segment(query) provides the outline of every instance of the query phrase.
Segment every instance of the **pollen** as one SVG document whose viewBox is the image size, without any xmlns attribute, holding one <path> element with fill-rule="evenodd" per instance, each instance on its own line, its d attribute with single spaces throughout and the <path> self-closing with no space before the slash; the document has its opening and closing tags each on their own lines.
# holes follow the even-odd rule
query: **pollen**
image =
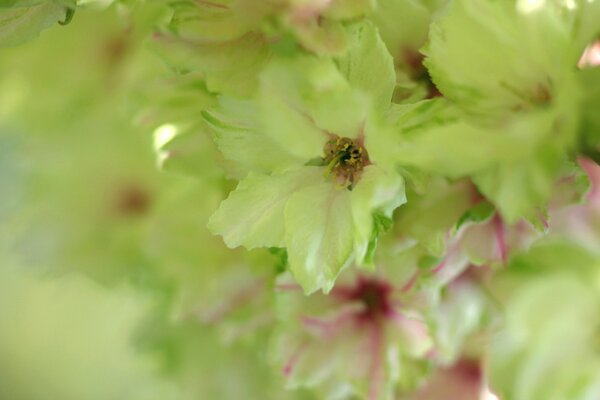
<svg viewBox="0 0 600 400">
<path fill-rule="evenodd" d="M 359 179 L 363 169 L 369 164 L 369 159 L 367 151 L 359 141 L 345 137 L 341 137 L 333 135 L 326 143 L 324 147 L 324 163 L 328 168 L 328 172 L 338 181 L 343 184 L 351 191 Z"/>
</svg>

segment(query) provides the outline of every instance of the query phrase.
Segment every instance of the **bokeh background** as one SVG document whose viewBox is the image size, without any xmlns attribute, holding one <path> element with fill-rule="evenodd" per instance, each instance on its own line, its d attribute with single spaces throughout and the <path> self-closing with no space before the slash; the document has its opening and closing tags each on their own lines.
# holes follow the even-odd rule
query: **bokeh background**
<svg viewBox="0 0 600 400">
<path fill-rule="evenodd" d="M 269 324 L 269 316 L 245 309 L 261 310 L 261 302 L 268 301 L 261 290 L 249 293 L 242 308 L 228 304 L 260 284 L 255 281 L 267 259 L 272 268 L 272 254 L 258 252 L 247 255 L 225 249 L 221 240 L 208 234 L 204 224 L 229 187 L 209 155 L 201 164 L 204 180 L 160 173 L 152 144 L 153 124 L 147 119 L 149 105 L 162 93 L 154 86 L 163 84 L 168 70 L 149 44 L 150 30 L 158 15 L 150 8 L 125 16 L 119 8 L 80 10 L 68 26 L 53 26 L 36 39 L 0 51 L 0 400 L 212 399 L 297 399 L 310 397 L 303 392 L 284 393 L 282 382 L 266 365 L 262 350 L 267 340 L 260 330 Z M 210 142 L 204 150 L 213 151 Z"/>
</svg>

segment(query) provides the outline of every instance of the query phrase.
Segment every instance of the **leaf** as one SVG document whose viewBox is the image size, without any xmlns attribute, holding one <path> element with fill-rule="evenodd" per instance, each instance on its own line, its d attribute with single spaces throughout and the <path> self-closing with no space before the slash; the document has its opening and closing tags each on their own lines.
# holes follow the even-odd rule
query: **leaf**
<svg viewBox="0 0 600 400">
<path fill-rule="evenodd" d="M 495 210 L 494 206 L 490 203 L 486 201 L 482 201 L 477 204 L 473 207 L 469 209 L 461 216 L 456 224 L 455 229 L 457 230 L 461 228 L 464 224 L 473 222 L 476 223 L 484 222 L 493 216 Z"/>
<path fill-rule="evenodd" d="M 391 218 L 386 216 L 382 212 L 377 212 L 372 214 L 373 222 L 373 226 L 370 239 L 369 240 L 366 253 L 364 259 L 367 264 L 372 264 L 375 256 L 375 251 L 377 247 L 379 236 L 384 233 L 388 231 L 391 227 L 393 222 Z"/>
</svg>

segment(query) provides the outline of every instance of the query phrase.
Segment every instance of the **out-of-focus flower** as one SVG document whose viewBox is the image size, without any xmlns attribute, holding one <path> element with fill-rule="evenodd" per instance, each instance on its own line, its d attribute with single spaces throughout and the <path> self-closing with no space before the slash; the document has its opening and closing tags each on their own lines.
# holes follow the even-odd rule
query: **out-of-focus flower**
<svg viewBox="0 0 600 400">
<path fill-rule="evenodd" d="M 501 399 L 564 399 L 584 400 L 600 397 L 600 357 L 597 350 L 600 327 L 600 309 L 598 255 L 586 251 L 583 247 L 559 242 L 548 242 L 539 245 L 515 260 L 507 271 L 493 281 L 493 290 L 504 311 L 504 325 L 493 338 L 489 354 L 490 382 L 491 386 Z"/>
<path fill-rule="evenodd" d="M 307 297 L 303 295 L 300 287 L 287 277 L 282 277 L 276 285 L 278 317 L 281 325 L 276 331 L 272 340 L 271 358 L 283 375 L 289 387 L 317 387 L 334 398 L 347 396 L 354 392 L 371 400 L 392 398 L 399 384 L 406 388 L 414 386 L 427 370 L 427 354 L 432 349 L 433 343 L 423 315 L 414 308 L 411 296 L 403 287 L 406 282 L 392 282 L 381 273 L 368 274 L 352 271 L 342 275 L 329 295 L 315 294 Z"/>
</svg>

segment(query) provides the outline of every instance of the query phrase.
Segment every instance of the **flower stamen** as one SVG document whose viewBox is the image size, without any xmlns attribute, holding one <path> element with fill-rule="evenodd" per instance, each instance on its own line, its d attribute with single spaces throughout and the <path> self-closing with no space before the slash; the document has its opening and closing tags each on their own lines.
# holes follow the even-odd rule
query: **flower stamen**
<svg viewBox="0 0 600 400">
<path fill-rule="evenodd" d="M 333 176 L 350 190 L 351 190 L 358 180 L 362 171 L 369 163 L 369 158 L 366 150 L 363 145 L 356 140 L 349 138 L 332 135 L 331 139 L 327 141 L 324 147 L 324 154 L 323 161 L 327 168 L 327 174 Z"/>
</svg>

